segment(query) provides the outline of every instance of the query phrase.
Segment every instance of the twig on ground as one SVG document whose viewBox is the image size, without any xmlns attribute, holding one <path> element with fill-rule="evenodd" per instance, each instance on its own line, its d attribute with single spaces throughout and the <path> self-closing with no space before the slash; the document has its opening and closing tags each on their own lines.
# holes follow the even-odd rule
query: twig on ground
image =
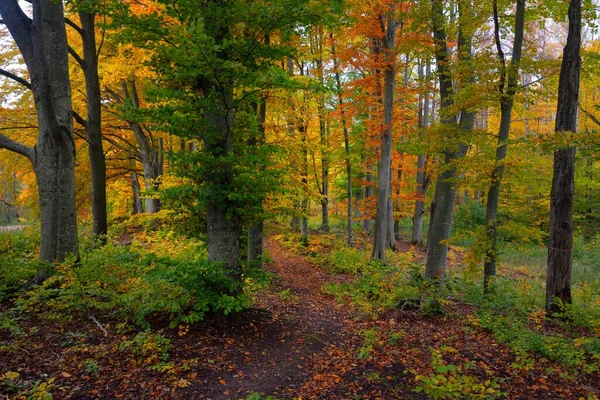
<svg viewBox="0 0 600 400">
<path fill-rule="evenodd" d="M 88 315 L 89 319 L 94 322 L 97 326 L 103 333 L 105 337 L 109 337 L 109 333 L 103 326 L 93 315 L 89 314 Z"/>
</svg>

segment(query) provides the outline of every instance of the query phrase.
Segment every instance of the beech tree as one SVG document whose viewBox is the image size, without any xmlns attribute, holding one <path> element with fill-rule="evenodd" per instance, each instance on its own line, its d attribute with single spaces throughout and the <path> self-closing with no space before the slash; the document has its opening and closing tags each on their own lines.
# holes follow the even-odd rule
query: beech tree
<svg viewBox="0 0 600 400">
<path fill-rule="evenodd" d="M 75 193 L 75 165 L 70 80 L 68 70 L 68 50 L 63 7 L 62 2 L 55 2 L 48 0 L 32 0 L 33 17 L 29 18 L 21 8 L 16 0 L 0 0 L 0 15 L 16 43 L 25 61 L 31 80 L 30 86 L 33 92 L 38 122 L 38 137 L 35 146 L 29 147 L 4 135 L 0 135 L 0 147 L 16 152 L 28 158 L 31 162 L 36 175 L 39 197 L 41 228 L 40 260 L 48 261 L 56 260 L 63 261 L 69 253 L 78 256 L 78 247 Z M 37 278 L 41 280 L 47 277 L 49 271 L 39 271 Z"/>
<path fill-rule="evenodd" d="M 445 276 L 448 247 L 447 241 L 450 237 L 456 194 L 456 180 L 458 176 L 455 161 L 466 154 L 467 146 L 462 139 L 463 133 L 472 131 L 474 126 L 475 112 L 463 107 L 460 113 L 460 120 L 457 128 L 455 115 L 453 111 L 454 105 L 454 96 L 457 91 L 454 86 L 452 73 L 450 64 L 451 60 L 447 43 L 446 24 L 442 0 L 433 0 L 432 5 L 432 25 L 440 95 L 440 122 L 444 131 L 444 153 L 436 183 L 429 228 L 427 248 L 427 258 L 425 274 L 428 279 L 440 279 Z M 471 58 L 471 41 L 472 29 L 466 29 L 466 17 L 468 4 L 459 3 L 458 59 L 463 62 L 468 62 Z M 462 78 L 462 82 L 467 84 L 469 79 Z"/>
<path fill-rule="evenodd" d="M 100 82 L 98 67 L 99 50 L 96 41 L 96 11 L 93 3 L 80 3 L 78 13 L 80 21 L 80 26 L 69 19 L 65 21 L 81 36 L 83 56 L 77 53 L 73 47 L 69 45 L 69 52 L 81 68 L 85 79 L 86 103 L 87 116 L 85 120 L 75 113 L 75 119 L 85 127 L 91 175 L 91 199 L 93 223 L 93 232 L 97 235 L 106 235 L 107 231 L 106 180 L 106 163 L 102 139 L 102 116 Z"/>
<path fill-rule="evenodd" d="M 549 314 L 562 311 L 564 305 L 572 303 L 571 292 L 571 283 L 573 248 L 573 208 L 575 159 L 576 147 L 559 148 L 554 153 L 554 161 L 550 208 L 550 233 L 548 245 L 547 273 L 546 282 L 546 310 Z M 571 0 L 568 12 L 569 21 L 567 42 L 564 48 L 559 81 L 558 100 L 555 127 L 555 131 L 557 136 L 571 135 L 577 131 L 577 115 L 579 95 L 579 86 L 581 63 L 581 0 Z"/>
<path fill-rule="evenodd" d="M 500 26 L 497 0 L 493 2 L 494 35 L 499 63 L 499 74 L 498 87 L 500 107 L 501 112 L 495 163 L 492 171 L 491 182 L 488 192 L 486 207 L 486 252 L 484 264 L 484 292 L 490 292 L 490 277 L 495 276 L 497 252 L 497 216 L 500 193 L 500 187 L 505 168 L 503 163 L 507 152 L 507 143 L 509 136 L 514 97 L 518 88 L 518 71 L 522 52 L 524 31 L 525 9 L 525 0 L 517 0 L 516 5 L 513 48 L 510 64 L 506 65 L 506 57 L 503 50 L 500 35 Z"/>
<path fill-rule="evenodd" d="M 397 27 L 396 14 L 396 5 L 391 3 L 388 11 L 379 15 L 384 35 L 383 40 L 383 47 L 385 63 L 383 90 L 383 128 L 381 150 L 381 154 L 378 167 L 377 210 L 374 232 L 374 243 L 372 253 L 372 258 L 384 261 L 389 224 L 389 183 L 391 175 L 392 141 L 392 135 L 395 77 L 395 61 L 396 55 L 394 51 Z"/>
</svg>

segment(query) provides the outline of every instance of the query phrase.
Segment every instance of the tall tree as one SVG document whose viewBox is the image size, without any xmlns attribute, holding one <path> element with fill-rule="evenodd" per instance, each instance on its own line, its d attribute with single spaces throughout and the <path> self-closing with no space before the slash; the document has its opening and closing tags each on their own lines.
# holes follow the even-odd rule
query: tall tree
<svg viewBox="0 0 600 400">
<path fill-rule="evenodd" d="M 574 191 L 575 147 L 557 149 L 554 153 L 554 161 L 550 208 L 550 234 L 548 246 L 547 272 L 546 283 L 546 309 L 549 314 L 562 311 L 563 305 L 572 303 L 571 292 L 571 283 L 573 248 L 573 205 Z M 568 30 L 567 43 L 564 48 L 559 81 L 558 100 L 555 128 L 556 134 L 560 136 L 569 135 L 577 131 L 577 115 L 581 61 L 580 53 L 581 49 L 581 0 L 571 0 L 568 11 L 569 25 Z"/>
<path fill-rule="evenodd" d="M 448 247 L 447 242 L 450 236 L 456 195 L 456 181 L 458 176 L 455 161 L 466 154 L 467 147 L 462 138 L 465 133 L 472 131 L 474 126 L 475 112 L 462 106 L 458 130 L 456 126 L 456 118 L 453 111 L 454 101 L 453 97 L 456 91 L 453 85 L 453 78 L 450 66 L 450 58 L 447 42 L 443 1 L 435 0 L 432 3 L 432 23 L 440 96 L 440 120 L 444 134 L 445 145 L 444 154 L 436 184 L 428 235 L 427 258 L 425 274 L 428 279 L 440 279 L 445 276 Z M 468 63 L 471 59 L 472 28 L 467 30 L 468 19 L 466 16 L 470 5 L 459 2 L 458 58 L 460 62 Z M 468 83 L 472 79 L 473 76 L 461 79 L 462 83 Z"/>
<path fill-rule="evenodd" d="M 96 12 L 90 4 L 77 4 L 81 8 L 78 12 L 81 26 L 77 26 L 72 20 L 66 19 L 67 23 L 81 36 L 83 52 L 83 58 L 70 45 L 69 52 L 81 67 L 85 80 L 87 117 L 85 121 L 76 114 L 76 119 L 84 126 L 86 131 L 91 175 L 91 197 L 93 224 L 93 233 L 101 237 L 107 233 L 106 176 L 106 163 L 102 139 L 102 116 L 100 82 L 98 68 L 99 50 L 96 43 Z"/>
<path fill-rule="evenodd" d="M 388 234 L 389 214 L 389 183 L 391 175 L 391 168 L 393 125 L 393 117 L 395 74 L 396 70 L 395 65 L 396 54 L 394 50 L 396 39 L 397 24 L 396 17 L 396 6 L 393 2 L 387 10 L 379 15 L 380 24 L 383 32 L 383 46 L 385 66 L 383 89 L 383 128 L 380 160 L 378 166 L 377 211 L 374 232 L 374 243 L 371 257 L 385 262 L 386 238 Z"/>
<path fill-rule="evenodd" d="M 497 244 L 497 215 L 500 192 L 500 187 L 505 168 L 504 161 L 506 157 L 508 141 L 510 130 L 514 97 L 518 88 L 518 73 L 522 52 L 524 32 L 525 10 L 525 0 L 517 0 L 516 5 L 514 33 L 514 39 L 512 49 L 512 56 L 509 67 L 506 63 L 506 58 L 502 46 L 500 35 L 500 26 L 497 0 L 493 1 L 494 34 L 499 64 L 499 73 L 498 90 L 500 97 L 500 112 L 501 112 L 495 163 L 492 172 L 491 181 L 487 196 L 486 211 L 486 252 L 484 264 L 484 292 L 488 293 L 491 289 L 490 278 L 496 274 L 496 261 L 498 253 Z"/>
<path fill-rule="evenodd" d="M 425 171 L 427 159 L 426 153 L 420 153 L 417 158 L 416 194 L 416 198 L 412 221 L 412 237 L 411 242 L 414 244 L 423 245 L 423 217 L 425 213 L 425 197 L 429 184 L 429 180 Z M 428 85 L 431 73 L 430 60 L 426 60 L 424 65 L 419 64 L 418 69 L 419 79 L 421 83 L 425 82 L 425 88 L 419 99 L 419 139 L 424 140 L 424 131 L 429 126 L 430 112 L 430 95 Z"/>
<path fill-rule="evenodd" d="M 0 0 L 0 14 L 21 52 L 29 72 L 38 121 L 38 138 L 34 147 L 29 147 L 15 141 L 4 135 L 0 135 L 0 148 L 5 148 L 27 157 L 32 163 L 37 180 L 40 206 L 41 228 L 40 260 L 54 260 L 63 261 L 69 253 L 79 256 L 78 246 L 75 195 L 75 166 L 71 96 L 68 66 L 68 51 L 63 8 L 62 2 L 53 2 L 49 0 L 32 0 L 33 18 L 29 18 L 21 8 L 16 0 Z M 45 279 L 49 271 L 39 271 L 37 279 Z"/>
</svg>

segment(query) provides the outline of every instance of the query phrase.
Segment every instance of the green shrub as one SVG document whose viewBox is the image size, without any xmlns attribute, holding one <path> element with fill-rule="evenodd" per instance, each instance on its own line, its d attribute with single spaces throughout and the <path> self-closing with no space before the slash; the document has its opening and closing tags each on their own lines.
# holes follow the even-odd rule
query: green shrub
<svg viewBox="0 0 600 400">
<path fill-rule="evenodd" d="M 325 256 L 325 263 L 326 269 L 336 273 L 355 274 L 363 272 L 367 269 L 370 262 L 368 255 L 364 252 L 354 248 L 343 248 L 341 249 L 335 249 Z"/>
<path fill-rule="evenodd" d="M 10 297 L 14 296 L 27 287 L 34 276 L 37 268 L 39 264 L 37 260 L 37 243 L 39 243 L 39 233 L 32 229 L 20 230 L 0 232 L 0 301 Z"/>
<path fill-rule="evenodd" d="M 227 314 L 233 311 L 241 311 L 248 303 L 248 297 L 229 276 L 226 269 L 216 263 L 209 262 L 202 244 L 195 240 L 165 233 L 162 240 L 151 240 L 143 245 L 134 243 L 130 247 L 109 245 L 84 253 L 78 263 L 67 262 L 57 266 L 57 273 L 48 279 L 39 287 L 32 290 L 19 304 L 33 311 L 40 310 L 49 318 L 69 318 L 73 309 L 86 313 L 96 310 L 110 310 L 114 314 L 125 317 L 139 326 L 148 327 L 153 317 L 167 318 L 173 327 L 182 322 L 191 323 L 201 320 L 209 311 Z"/>
</svg>

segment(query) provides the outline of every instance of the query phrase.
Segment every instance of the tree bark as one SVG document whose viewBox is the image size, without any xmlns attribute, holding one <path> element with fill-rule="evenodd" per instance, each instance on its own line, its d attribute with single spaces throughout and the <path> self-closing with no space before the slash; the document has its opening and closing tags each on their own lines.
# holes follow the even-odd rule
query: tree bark
<svg viewBox="0 0 600 400">
<path fill-rule="evenodd" d="M 572 303 L 571 284 L 573 245 L 573 203 L 574 191 L 575 147 L 555 150 L 550 209 L 550 233 L 548 249 L 546 288 L 546 309 L 549 314 L 563 311 L 563 305 Z M 569 25 L 567 43 L 563 51 L 563 56 L 559 81 L 558 101 L 555 130 L 558 135 L 567 135 L 577 131 L 577 107 L 579 95 L 579 83 L 581 64 L 580 50 L 581 46 L 581 0 L 571 0 L 568 13 L 569 17 Z"/>
<path fill-rule="evenodd" d="M 395 13 L 395 6 L 392 4 L 387 16 L 380 14 L 381 23 L 386 18 L 384 36 L 383 40 L 384 46 L 384 58 L 386 63 L 386 67 L 384 75 L 383 102 L 383 130 L 381 150 L 378 173 L 377 211 L 375 225 L 374 243 L 372 253 L 372 259 L 385 262 L 386 238 L 388 234 L 390 200 L 389 195 L 390 168 L 391 164 L 392 147 L 393 125 L 394 88 L 395 84 L 395 55 L 394 51 L 397 27 Z"/>
<path fill-rule="evenodd" d="M 131 175 L 131 186 L 133 195 L 132 214 L 137 214 L 143 212 L 143 208 L 140 193 L 141 191 L 138 178 L 137 173 L 133 172 Z"/>
<path fill-rule="evenodd" d="M 332 53 L 336 85 L 336 89 L 338 97 L 338 102 L 341 118 L 342 126 L 344 137 L 345 161 L 347 180 L 347 194 L 348 198 L 347 203 L 347 243 L 349 247 L 353 246 L 354 239 L 353 234 L 353 196 L 352 173 L 352 168 L 350 151 L 349 132 L 344 107 L 343 87 L 341 83 L 339 62 L 336 57 L 335 45 L 332 45 Z M 329 38 L 333 39 L 332 33 Z"/>
<path fill-rule="evenodd" d="M 439 280 L 445 277 L 448 248 L 447 242 L 450 236 L 456 195 L 456 181 L 458 176 L 454 161 L 466 155 L 467 147 L 460 138 L 462 132 L 472 131 L 474 125 L 475 115 L 473 111 L 465 109 L 461 111 L 460 125 L 457 131 L 455 118 L 450 110 L 453 103 L 453 97 L 454 91 L 451 72 L 449 68 L 449 57 L 446 42 L 446 35 L 443 21 L 444 17 L 442 1 L 434 0 L 432 4 L 432 15 L 436 58 L 438 69 L 441 105 L 440 110 L 442 124 L 447 130 L 446 138 L 449 143 L 446 148 L 440 174 L 437 179 L 428 238 L 427 260 L 425 274 L 428 279 Z M 471 59 L 471 44 L 470 37 L 464 36 L 462 26 L 465 20 L 459 17 L 458 57 L 462 62 Z M 459 14 L 465 7 L 459 3 Z"/>
<path fill-rule="evenodd" d="M 518 88 L 518 71 L 521 58 L 524 32 L 525 8 L 525 0 L 517 0 L 515 19 L 515 32 L 511 62 L 507 71 L 504 53 L 501 46 L 497 2 L 494 1 L 495 36 L 500 66 L 500 82 L 499 87 L 501 115 L 495 164 L 492 173 L 490 186 L 488 192 L 486 207 L 486 253 L 484 263 L 484 293 L 488 293 L 492 290 L 491 279 L 496 273 L 496 261 L 498 253 L 497 244 L 497 215 L 501 184 L 505 168 L 504 163 L 507 152 L 507 147 L 510 129 L 514 96 Z"/>
<path fill-rule="evenodd" d="M 101 99 L 100 84 L 98 72 L 98 52 L 95 37 L 95 14 L 80 11 L 79 15 L 81 23 L 81 32 L 83 47 L 83 63 L 82 67 L 85 79 L 87 112 L 86 129 L 88 144 L 88 152 L 90 161 L 91 181 L 91 196 L 93 223 L 93 233 L 101 238 L 105 236 L 107 232 L 106 176 L 106 165 L 102 142 L 101 111 Z"/>
<path fill-rule="evenodd" d="M 0 14 L 4 23 L 15 40 L 23 56 L 29 72 L 38 121 L 38 139 L 33 151 L 5 137 L 0 137 L 0 146 L 27 156 L 32 162 L 38 184 L 41 226 L 40 261 L 64 261 L 68 254 L 79 256 L 77 232 L 75 193 L 75 149 L 73 137 L 71 94 L 68 66 L 68 51 L 62 2 L 40 1 L 33 1 L 33 20 L 29 19 L 21 9 L 16 0 L 1 0 L 0 5 Z M 51 271 L 41 269 L 35 277 L 39 280 L 45 279 Z"/>
<path fill-rule="evenodd" d="M 151 194 L 159 190 L 159 179 L 162 174 L 162 157 L 153 137 L 148 130 L 144 131 L 143 125 L 134 119 L 130 119 L 129 124 L 134 134 L 139 147 L 139 155 L 143 169 L 143 178 L 145 190 Z M 133 76 L 127 81 L 122 81 L 122 88 L 125 100 L 129 102 L 133 110 L 138 110 L 140 106 L 135 78 Z M 145 208 L 145 213 L 157 213 L 160 209 L 160 200 L 156 196 L 146 195 Z"/>
<path fill-rule="evenodd" d="M 425 213 L 425 199 L 428 183 L 425 172 L 426 162 L 426 154 L 418 154 L 417 163 L 416 190 L 416 198 L 413 216 L 412 234 L 411 243 L 417 245 L 423 246 L 423 217 Z M 419 122 L 419 126 L 420 130 L 419 135 L 420 139 L 424 139 L 424 130 L 427 129 L 429 122 L 429 94 L 427 90 L 420 100 L 420 104 L 422 104 Z M 430 73 L 430 64 L 428 59 L 425 74 L 419 66 L 419 73 L 421 80 L 425 78 L 429 79 Z"/>
</svg>

